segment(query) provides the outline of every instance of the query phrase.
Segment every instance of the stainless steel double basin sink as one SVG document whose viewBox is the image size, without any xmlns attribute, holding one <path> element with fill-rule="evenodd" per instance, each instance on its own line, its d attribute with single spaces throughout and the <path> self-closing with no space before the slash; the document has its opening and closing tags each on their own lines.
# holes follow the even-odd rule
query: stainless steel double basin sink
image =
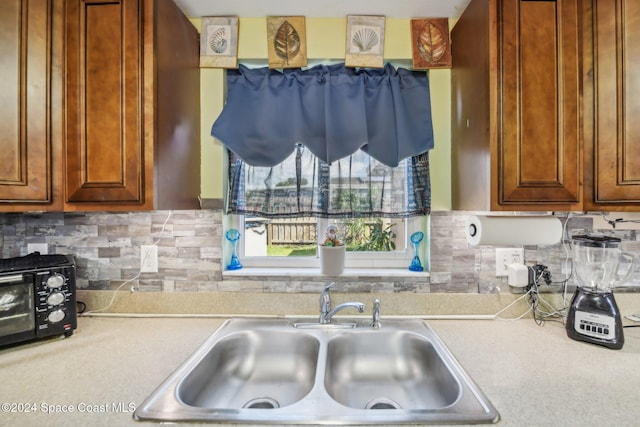
<svg viewBox="0 0 640 427">
<path fill-rule="evenodd" d="M 214 422 L 276 424 L 374 424 L 431 423 L 454 424 L 489 423 L 499 421 L 498 412 L 466 373 L 426 322 L 419 320 L 386 320 L 381 328 L 371 328 L 366 321 L 357 319 L 349 323 L 323 325 L 283 319 L 263 320 L 233 319 L 226 322 L 143 402 L 133 414 L 137 420 Z"/>
</svg>

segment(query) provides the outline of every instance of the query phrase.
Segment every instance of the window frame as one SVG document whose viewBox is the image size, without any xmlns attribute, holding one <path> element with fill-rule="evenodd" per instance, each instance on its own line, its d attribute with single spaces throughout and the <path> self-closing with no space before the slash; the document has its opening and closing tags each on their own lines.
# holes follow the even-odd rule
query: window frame
<svg viewBox="0 0 640 427">
<path fill-rule="evenodd" d="M 416 231 L 421 231 L 425 233 L 425 238 L 420 246 L 420 257 L 427 273 L 428 269 L 428 216 L 419 216 L 415 217 L 404 218 L 404 223 L 405 243 L 404 247 L 391 252 L 363 251 L 357 252 L 347 251 L 345 258 L 345 269 L 365 269 L 400 269 L 407 270 L 414 252 L 409 243 L 409 236 Z M 225 229 L 234 228 L 241 230 L 241 238 L 238 242 L 237 255 L 243 267 L 265 269 L 274 268 L 291 268 L 320 269 L 319 255 L 313 256 L 245 256 L 244 225 L 244 215 L 225 215 Z M 329 219 L 323 218 L 318 218 L 318 230 L 324 230 L 329 223 Z M 228 259 L 231 254 L 225 253 L 224 259 Z M 225 248 L 230 246 L 225 244 Z"/>
</svg>

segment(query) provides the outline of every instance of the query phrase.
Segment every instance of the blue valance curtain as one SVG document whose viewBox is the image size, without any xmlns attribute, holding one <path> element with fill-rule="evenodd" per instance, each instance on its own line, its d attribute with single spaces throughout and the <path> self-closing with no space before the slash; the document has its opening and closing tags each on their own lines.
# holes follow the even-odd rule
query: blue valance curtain
<svg viewBox="0 0 640 427">
<path fill-rule="evenodd" d="M 282 71 L 265 68 L 251 69 L 242 65 L 236 70 L 227 70 L 228 95 L 224 109 L 212 127 L 212 135 L 251 166 L 273 166 L 280 163 L 292 154 L 297 144 L 302 144 L 321 160 L 330 163 L 350 155 L 361 149 L 386 166 L 397 166 L 400 160 L 421 154 L 434 147 L 431 117 L 429 85 L 426 72 L 416 72 L 387 65 L 382 69 L 358 69 L 337 65 L 320 65 L 307 69 L 286 69 Z"/>
<path fill-rule="evenodd" d="M 428 151 L 434 147 L 427 74 L 387 66 L 383 69 L 354 69 L 338 64 L 329 66 L 321 65 L 306 70 L 288 69 L 281 71 L 263 68 L 251 69 L 241 65 L 239 70 L 227 70 L 228 95 L 223 111 L 212 127 L 212 134 L 228 148 L 228 191 L 226 199 L 226 213 L 256 215 L 270 218 L 307 216 L 352 218 L 359 217 L 405 217 L 429 214 L 431 198 Z"/>
</svg>

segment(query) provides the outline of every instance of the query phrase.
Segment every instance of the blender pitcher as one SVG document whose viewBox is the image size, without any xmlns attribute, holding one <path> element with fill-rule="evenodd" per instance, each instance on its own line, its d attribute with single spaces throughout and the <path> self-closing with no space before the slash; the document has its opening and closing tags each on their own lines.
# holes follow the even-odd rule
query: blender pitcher
<svg viewBox="0 0 640 427">
<path fill-rule="evenodd" d="M 573 264 L 578 286 L 597 292 L 606 292 L 626 281 L 633 270 L 634 257 L 621 251 L 621 241 L 618 237 L 579 235 L 573 237 Z M 622 278 L 618 280 L 618 269 L 622 258 L 628 258 L 631 264 L 627 272 Z"/>
<path fill-rule="evenodd" d="M 572 237 L 573 257 L 573 269 L 577 282 L 577 287 L 572 300 L 567 319 L 566 326 L 568 336 L 573 339 L 606 346 L 615 349 L 622 348 L 624 341 L 621 316 L 613 295 L 612 288 L 625 282 L 634 270 L 634 256 L 621 250 L 621 240 L 616 237 L 592 235 L 578 235 Z M 624 258 L 628 259 L 630 264 L 628 269 L 621 279 L 618 275 L 620 261 Z"/>
</svg>

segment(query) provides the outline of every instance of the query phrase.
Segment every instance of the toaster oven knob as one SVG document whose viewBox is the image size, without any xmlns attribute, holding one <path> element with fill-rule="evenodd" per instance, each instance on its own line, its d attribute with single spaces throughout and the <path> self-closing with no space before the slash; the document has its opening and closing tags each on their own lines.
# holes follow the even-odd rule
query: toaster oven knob
<svg viewBox="0 0 640 427">
<path fill-rule="evenodd" d="M 59 288 L 64 285 L 64 276 L 63 276 L 59 274 L 55 274 L 47 278 L 46 283 L 46 287 L 54 289 Z"/>
<path fill-rule="evenodd" d="M 65 296 L 63 293 L 59 292 L 53 292 L 47 299 L 47 304 L 51 306 L 53 306 L 61 304 L 65 301 Z"/>
<path fill-rule="evenodd" d="M 53 311 L 48 315 L 47 320 L 51 323 L 57 323 L 61 321 L 65 318 L 65 313 L 62 309 L 58 309 L 58 310 Z"/>
</svg>

